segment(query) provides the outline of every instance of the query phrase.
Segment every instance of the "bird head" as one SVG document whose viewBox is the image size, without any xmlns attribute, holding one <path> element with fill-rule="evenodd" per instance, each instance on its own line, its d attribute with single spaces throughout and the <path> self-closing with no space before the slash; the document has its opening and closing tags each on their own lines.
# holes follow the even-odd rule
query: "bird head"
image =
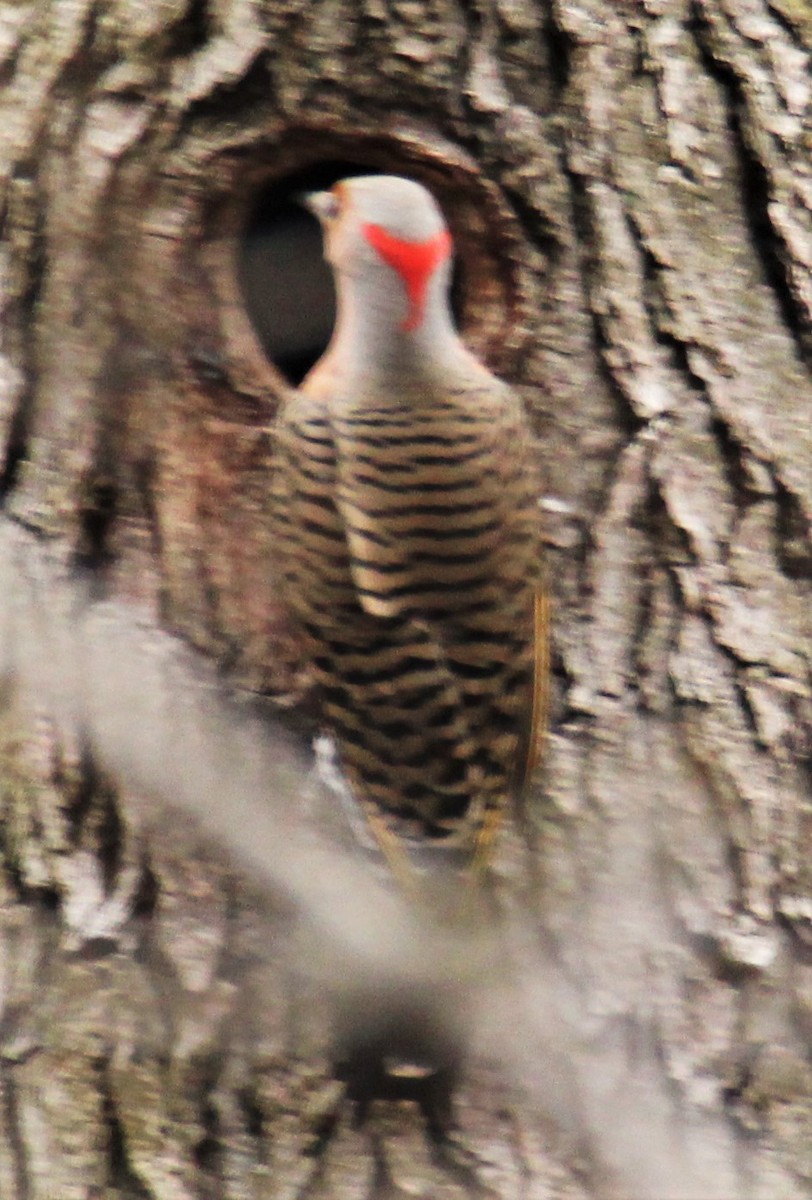
<svg viewBox="0 0 812 1200">
<path fill-rule="evenodd" d="M 429 191 L 416 181 L 396 176 L 377 175 L 353 177 L 340 181 L 327 191 L 310 193 L 303 198 L 305 206 L 319 219 L 324 232 L 325 256 L 336 272 L 339 286 L 350 283 L 356 292 L 362 288 L 366 304 L 379 305 L 392 295 L 395 282 L 401 310 L 399 329 L 413 332 L 422 326 L 430 299 L 447 306 L 452 241 L 439 207 Z"/>
</svg>

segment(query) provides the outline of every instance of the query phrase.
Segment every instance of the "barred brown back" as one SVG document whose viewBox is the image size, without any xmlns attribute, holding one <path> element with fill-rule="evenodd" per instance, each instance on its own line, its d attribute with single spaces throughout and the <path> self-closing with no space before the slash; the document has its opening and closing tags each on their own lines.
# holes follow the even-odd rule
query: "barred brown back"
<svg viewBox="0 0 812 1200">
<path fill-rule="evenodd" d="M 396 830 L 473 845 L 489 814 L 500 807 L 523 778 L 538 735 L 538 704 L 533 701 L 538 639 L 547 637 L 537 618 L 541 563 L 537 513 L 538 488 L 521 401 L 479 367 L 470 378 L 440 391 L 412 380 L 395 396 L 323 398 L 318 383 L 293 397 L 279 420 L 274 496 L 284 583 L 291 607 L 309 636 L 326 720 L 337 741 L 343 766 L 360 800 L 382 813 Z"/>
</svg>

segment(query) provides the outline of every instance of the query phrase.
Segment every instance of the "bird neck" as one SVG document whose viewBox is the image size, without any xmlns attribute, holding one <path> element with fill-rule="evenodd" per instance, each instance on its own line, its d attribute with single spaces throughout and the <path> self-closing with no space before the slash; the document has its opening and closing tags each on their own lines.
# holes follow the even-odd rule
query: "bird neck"
<svg viewBox="0 0 812 1200">
<path fill-rule="evenodd" d="M 362 288 L 355 277 L 344 275 L 338 279 L 338 312 L 331 351 L 351 375 L 359 374 L 368 379 L 371 375 L 396 376 L 431 374 L 436 366 L 449 365 L 460 354 L 462 347 L 451 317 L 447 294 L 447 280 L 438 273 L 428 284 L 422 304 L 413 322 L 408 321 L 409 309 L 406 296 L 400 288 L 392 288 L 390 280 L 372 281 L 364 279 Z"/>
</svg>

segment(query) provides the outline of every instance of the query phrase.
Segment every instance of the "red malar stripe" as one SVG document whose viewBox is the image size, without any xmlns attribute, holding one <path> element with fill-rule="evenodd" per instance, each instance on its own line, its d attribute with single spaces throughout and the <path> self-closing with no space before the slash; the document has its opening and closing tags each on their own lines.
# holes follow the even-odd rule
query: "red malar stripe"
<svg viewBox="0 0 812 1200">
<path fill-rule="evenodd" d="M 418 242 L 399 239 L 377 224 L 363 224 L 363 233 L 370 244 L 383 260 L 396 271 L 403 281 L 409 304 L 409 311 L 401 327 L 405 332 L 419 327 L 423 319 L 426 290 L 429 280 L 439 265 L 450 255 L 452 243 L 450 233 L 445 229 L 426 241 Z"/>
</svg>

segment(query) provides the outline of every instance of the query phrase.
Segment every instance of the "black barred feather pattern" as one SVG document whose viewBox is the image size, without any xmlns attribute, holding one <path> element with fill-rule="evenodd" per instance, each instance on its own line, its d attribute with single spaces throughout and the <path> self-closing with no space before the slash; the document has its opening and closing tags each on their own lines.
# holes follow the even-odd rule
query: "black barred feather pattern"
<svg viewBox="0 0 812 1200">
<path fill-rule="evenodd" d="M 524 412 L 516 395 L 477 366 L 471 380 L 440 392 L 414 381 L 395 397 L 351 400 L 321 398 L 319 385 L 294 395 L 279 420 L 274 500 L 284 585 L 290 605 L 310 638 L 326 723 L 335 737 L 344 769 L 359 798 L 399 833 L 427 836 L 475 849 L 483 830 L 522 782 L 541 730 L 534 678 L 539 662 L 537 639 L 547 637 L 546 621 L 538 623 L 541 558 L 537 503 L 539 491 Z"/>
</svg>

